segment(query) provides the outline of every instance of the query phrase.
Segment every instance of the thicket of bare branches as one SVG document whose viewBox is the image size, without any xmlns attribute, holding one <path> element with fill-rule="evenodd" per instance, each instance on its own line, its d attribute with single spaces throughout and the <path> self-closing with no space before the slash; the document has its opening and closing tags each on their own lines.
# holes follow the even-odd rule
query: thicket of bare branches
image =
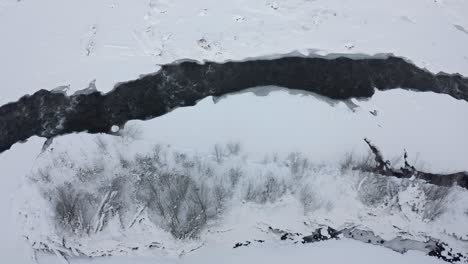
<svg viewBox="0 0 468 264">
<path fill-rule="evenodd" d="M 96 140 L 97 148 L 103 154 L 81 164 L 75 164 L 65 153 L 52 160 L 52 165 L 40 168 L 32 178 L 43 183 L 45 187 L 42 191 L 47 200 L 51 201 L 55 215 L 56 226 L 63 231 L 81 235 L 97 233 L 105 229 L 111 220 L 117 220 L 122 228 L 131 228 L 142 214 L 147 215 L 153 223 L 180 239 L 196 237 L 206 224 L 224 212 L 227 204 L 235 198 L 248 202 L 262 204 L 275 202 L 288 194 L 297 198 L 307 212 L 329 205 L 330 201 L 325 200 L 319 195 L 321 186 L 313 181 L 317 174 L 317 167 L 300 153 L 292 153 L 283 159 L 277 156 L 266 163 L 257 163 L 257 169 L 251 170 L 242 167 L 244 162 L 240 155 L 241 146 L 234 142 L 226 146 L 216 145 L 211 156 L 207 157 L 169 150 L 161 145 L 154 146 L 151 151 L 131 157 L 122 153 L 115 154 L 116 164 L 108 165 L 103 157 L 113 154 L 105 140 Z M 427 184 L 417 179 L 406 179 L 398 181 L 391 177 L 375 174 L 367 170 L 376 164 L 371 154 L 359 159 L 350 153 L 339 166 L 342 177 L 356 177 L 355 186 L 357 197 L 364 205 L 371 207 L 389 207 L 398 209 L 400 193 L 406 191 L 412 185 L 416 185 L 424 198 L 421 207 L 413 209 L 424 219 L 432 221 L 441 215 L 450 199 L 450 188 Z M 67 170 L 73 174 L 64 180 L 62 173 Z M 53 185 L 57 178 L 59 183 Z"/>
</svg>

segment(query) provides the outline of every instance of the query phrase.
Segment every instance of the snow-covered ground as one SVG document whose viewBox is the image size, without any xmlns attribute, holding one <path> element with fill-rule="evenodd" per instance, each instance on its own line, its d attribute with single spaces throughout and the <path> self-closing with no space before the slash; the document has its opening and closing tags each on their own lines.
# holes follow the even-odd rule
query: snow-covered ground
<svg viewBox="0 0 468 264">
<path fill-rule="evenodd" d="M 306 261 L 335 264 L 344 263 L 349 263 L 372 264 L 376 263 L 389 264 L 397 263 L 408 264 L 413 264 L 422 263 L 427 264 L 446 263 L 441 261 L 421 254 L 416 252 L 410 252 L 404 255 L 381 248 L 377 248 L 372 246 L 350 240 L 344 240 L 340 241 L 328 241 L 320 244 L 295 246 L 296 245 L 283 245 L 279 244 L 273 245 L 244 248 L 236 251 L 231 248 L 216 247 L 202 249 L 192 253 L 181 259 L 176 259 L 164 257 L 130 257 L 100 258 L 91 260 L 85 259 L 71 261 L 74 264 L 105 264 L 109 263 L 128 264 L 140 263 L 145 264 L 155 263 L 180 264 L 186 263 L 194 264 L 217 263 L 256 263 L 261 262 L 275 264 L 281 264 L 287 262 L 298 263 Z M 47 258 L 47 263 L 54 264 L 62 263 L 56 258 Z"/>
<path fill-rule="evenodd" d="M 394 183 L 381 183 L 364 174 L 340 171 L 339 165 L 348 153 L 354 152 L 356 157 L 365 156 L 366 146 L 362 139 L 366 137 L 382 148 L 383 153 L 394 161 L 401 157 L 404 149 L 408 151 L 412 163 L 427 170 L 439 171 L 466 170 L 466 141 L 464 137 L 468 131 L 462 120 L 468 113 L 468 104 L 444 95 L 397 90 L 378 92 L 370 100 L 345 102 L 331 100 L 311 94 L 271 87 L 262 87 L 216 99 L 206 98 L 193 107 L 180 108 L 164 116 L 149 121 L 130 121 L 122 131 L 122 137 L 79 133 L 57 137 L 46 151 L 39 154 L 43 139 L 35 138 L 26 143 L 15 144 L 13 148 L 0 156 L 0 166 L 7 169 L 13 195 L 13 219 L 9 227 L 18 225 L 16 231 L 7 233 L 14 239 L 19 233 L 36 249 L 43 248 L 39 242 L 55 245 L 60 249 L 63 238 L 67 246 L 91 255 L 106 252 L 115 255 L 151 255 L 164 258 L 168 261 L 191 261 L 192 254 L 179 258 L 180 253 L 202 245 L 204 252 L 217 251 L 216 246 L 223 245 L 225 251 L 232 248 L 235 243 L 255 239 L 264 239 L 270 243 L 252 246 L 261 249 L 248 254 L 264 254 L 277 241 L 260 230 L 270 226 L 307 235 L 320 225 L 329 225 L 335 228 L 354 226 L 372 230 L 387 240 L 399 236 L 423 241 L 428 236 L 448 242 L 455 248 L 462 248 L 466 245 L 452 236 L 464 238 L 468 232 L 465 227 L 468 193 L 457 187 L 441 200 L 442 207 L 451 204 L 446 210 L 436 213 L 441 207 L 429 204 L 421 185 L 409 182 L 398 185 L 396 194 L 393 189 Z M 132 228 L 127 228 L 141 207 L 138 201 L 124 200 L 126 215 L 120 215 L 121 224 L 109 219 L 102 232 L 83 237 L 63 234 L 56 221 L 56 191 L 65 186 L 68 193 L 85 192 L 95 196 L 94 210 L 120 175 L 140 175 L 122 165 L 152 150 L 158 144 L 168 151 L 164 156 L 171 168 L 180 171 L 185 165 L 175 162 L 181 154 L 209 169 L 208 178 L 198 168 L 195 180 L 207 184 L 227 181 L 230 169 L 241 168 L 241 183 L 224 210 L 202 230 L 198 239 L 180 243 L 147 218 Z M 255 195 L 262 192 L 262 187 L 271 178 L 280 183 L 279 196 L 268 202 L 248 197 L 252 185 Z M 308 158 L 307 167 L 299 179 L 292 173 L 292 159 L 302 164 L 301 158 Z M 240 142 L 240 153 L 231 158 L 225 145 Z M 131 247 L 144 248 L 155 242 L 159 243 L 157 249 L 132 252 Z M 221 146 L 223 162 L 217 162 L 215 143 Z M 368 204 L 369 197 L 375 196 L 376 190 L 382 201 Z M 337 242 L 336 246 L 348 250 L 349 242 Z M 124 184 L 131 194 L 134 186 L 133 180 Z M 198 257 L 214 260 L 217 255 L 205 254 Z M 314 195 L 303 198 L 304 188 Z M 242 257 L 237 253 L 229 253 L 233 260 Z M 423 262 L 427 259 L 417 254 L 413 256 Z M 441 137 L 446 131 L 450 131 L 450 136 Z M 308 247 L 300 247 L 304 251 L 308 254 Z M 377 110 L 376 117 L 369 112 Z M 367 247 L 357 246 L 366 252 Z M 15 162 L 21 156 L 21 163 Z M 438 215 L 430 220 L 432 214 Z M 398 258 L 392 251 L 391 256 Z"/>
<path fill-rule="evenodd" d="M 131 121 L 127 125 L 139 127 L 142 131 L 142 138 L 183 148 L 209 152 L 214 143 L 241 142 L 246 152 L 260 160 L 267 153 L 284 155 L 293 152 L 302 152 L 313 160 L 322 163 L 337 163 L 348 153 L 364 154 L 369 150 L 363 140 L 366 136 L 380 147 L 384 155 L 389 159 L 401 157 L 405 148 L 408 152 L 411 161 L 421 169 L 442 173 L 468 170 L 468 139 L 468 125 L 466 121 L 468 114 L 468 104 L 464 101 L 454 99 L 446 95 L 440 95 L 429 92 L 417 93 L 399 89 L 385 92 L 376 91 L 375 95 L 369 100 L 336 101 L 310 93 L 283 89 L 276 87 L 266 87 L 247 90 L 239 94 L 215 99 L 210 97 L 201 101 L 194 107 L 180 108 L 158 118 L 147 121 Z M 370 113 L 376 111 L 376 116 Z"/>
<path fill-rule="evenodd" d="M 130 121 L 125 131 L 138 137 L 128 141 L 110 136 L 81 133 L 57 137 L 46 152 L 40 154 L 45 139 L 35 137 L 0 154 L 0 171 L 2 178 L 0 189 L 0 256 L 9 263 L 32 263 L 34 255 L 27 241 L 56 235 L 53 205 L 40 190 L 48 190 L 53 194 L 60 181 L 73 180 L 73 175 L 60 173 L 60 166 L 55 166 L 54 183 L 31 182 L 39 170 L 54 162 L 58 155 L 73 157 L 69 160 L 74 165 L 101 159 L 109 166 L 116 162 L 115 154 L 107 155 L 95 151 L 98 143 L 106 142 L 129 159 L 157 144 L 170 145 L 170 149 L 213 160 L 213 145 L 240 142 L 243 156 L 236 159 L 251 170 L 249 178 L 257 172 L 282 170 L 270 164 L 274 159 L 285 160 L 292 151 L 301 153 L 320 168 L 318 177 L 314 177 L 323 208 L 306 215 L 298 200 L 286 195 L 276 202 L 262 205 L 241 202 L 230 205 L 220 219 L 210 223 L 201 233 L 201 239 L 185 242 L 175 241 L 164 231 L 154 227 L 147 234 L 161 238 L 170 248 L 151 253 L 139 250 L 113 258 L 73 259 L 72 263 L 226 263 L 267 261 L 273 263 L 310 260 L 331 263 L 441 263 L 438 259 L 428 257 L 419 252 L 409 252 L 403 255 L 390 250 L 346 239 L 298 246 L 277 241 L 232 250 L 233 243 L 253 239 L 270 238 L 257 228 L 265 223 L 296 232 L 309 232 L 312 227 L 304 227 L 303 221 L 342 227 L 349 223 L 362 225 L 387 238 L 407 232 L 408 237 L 421 239 L 426 235 L 453 241 L 452 233 L 466 239 L 466 191 L 457 188 L 452 193 L 456 198 L 449 209 L 434 221 L 427 222 L 410 208 L 420 206 L 424 198 L 408 186 L 398 195 L 401 212 L 370 210 L 358 199 L 360 190 L 356 185 L 342 184 L 359 178 L 339 178 L 337 164 L 350 152 L 362 157 L 367 150 L 362 138 L 370 138 L 390 160 L 401 156 L 405 148 L 413 164 L 425 170 L 437 172 L 468 170 L 468 104 L 445 95 L 398 90 L 378 92 L 370 100 L 333 101 L 316 95 L 267 87 L 219 98 L 206 98 L 193 107 L 177 109 L 167 115 L 148 121 Z M 357 53 L 367 54 L 390 53 L 404 57 L 431 71 L 468 74 L 468 2 L 463 0 L 359 1 L 341 0 L 234 0 L 230 1 L 208 0 L 191 1 L 147 0 L 60 1 L 0 0 L 0 84 L 0 105 L 16 100 L 22 95 L 69 84 L 69 93 L 82 89 L 95 79 L 98 90 L 110 91 L 116 83 L 159 70 L 161 64 L 183 59 L 226 61 L 299 51 L 304 54 Z M 118 230 L 113 233 L 107 230 L 107 238 L 84 247 L 110 248 L 127 236 L 129 243 L 136 241 L 130 232 Z M 38 255 L 39 263 L 60 263 L 61 258 Z M 198 247 L 202 242 L 204 247 L 180 257 L 179 253 Z M 392 224 L 402 229 L 401 233 Z"/>
<path fill-rule="evenodd" d="M 159 64 L 181 59 L 214 60 L 219 61 L 288 53 L 296 50 L 304 53 L 315 52 L 323 55 L 330 53 L 362 53 L 366 54 L 389 53 L 405 57 L 434 72 L 443 71 L 468 75 L 468 18 L 468 4 L 463 0 L 414 0 L 410 2 L 403 0 L 384 1 L 366 0 L 357 2 L 349 0 L 232 0 L 228 1 L 210 0 L 181 0 L 177 1 L 161 0 L 95 0 L 68 1 L 52 0 L 32 1 L 0 0 L 0 34 L 3 40 L 0 49 L 2 94 L 0 104 L 16 100 L 22 95 L 63 85 L 70 85 L 70 92 L 82 89 L 95 78 L 99 90 L 110 91 L 117 82 L 125 81 L 157 70 Z"/>
</svg>

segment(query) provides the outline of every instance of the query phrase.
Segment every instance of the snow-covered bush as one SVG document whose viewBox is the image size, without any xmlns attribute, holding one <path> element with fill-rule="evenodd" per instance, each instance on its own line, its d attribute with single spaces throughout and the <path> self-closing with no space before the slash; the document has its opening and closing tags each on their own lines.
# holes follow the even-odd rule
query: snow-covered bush
<svg viewBox="0 0 468 264">
<path fill-rule="evenodd" d="M 339 164 L 342 171 L 343 172 L 354 169 L 357 170 L 366 171 L 370 171 L 370 169 L 375 167 L 375 163 L 374 156 L 369 150 L 366 155 L 362 156 L 359 156 L 352 152 L 346 154 Z"/>
<path fill-rule="evenodd" d="M 213 190 L 204 183 L 197 183 L 192 177 L 176 172 L 161 171 L 149 172 L 141 171 L 137 185 L 137 201 L 147 207 L 154 221 L 167 230 L 176 238 L 184 238 L 196 236 L 209 219 L 213 218 L 216 214 L 215 204 L 211 193 Z"/>
<path fill-rule="evenodd" d="M 226 144 L 226 148 L 229 155 L 235 155 L 235 156 L 239 155 L 239 154 L 241 150 L 241 144 L 238 142 L 231 142 Z"/>
<path fill-rule="evenodd" d="M 289 189 L 284 179 L 280 179 L 271 172 L 267 172 L 267 174 L 262 177 L 263 179 L 255 181 L 252 180 L 247 183 L 244 198 L 246 201 L 250 201 L 258 203 L 263 204 L 267 202 L 273 203 L 279 198 L 283 196 Z"/>
<path fill-rule="evenodd" d="M 78 192 L 68 183 L 64 184 L 64 185 L 57 187 L 54 193 L 54 198 L 53 200 L 55 212 L 56 222 L 62 230 L 69 231 L 76 233 L 85 233 L 89 232 L 93 215 L 90 205 L 97 199 L 88 193 Z"/>
<path fill-rule="evenodd" d="M 300 153 L 293 153 L 284 157 L 274 155 L 265 162 L 249 161 L 240 151 L 240 146 L 234 145 L 229 146 L 215 145 L 212 153 L 202 154 L 176 150 L 169 146 L 158 145 L 130 148 L 139 141 L 122 142 L 120 138 L 103 137 L 94 141 L 94 147 L 76 152 L 65 152 L 55 149 L 41 156 L 42 161 L 29 177 L 44 203 L 49 206 L 49 212 L 41 216 L 44 223 L 50 223 L 47 228 L 36 229 L 46 233 L 38 236 L 43 243 L 43 237 L 59 237 L 65 234 L 74 242 L 84 238 L 98 241 L 99 237 L 123 235 L 139 230 L 144 233 L 157 229 L 176 239 L 196 238 L 201 235 L 207 226 L 218 222 L 226 212 L 242 204 L 250 204 L 257 208 L 274 206 L 293 199 L 298 207 L 302 207 L 304 216 L 322 214 L 333 211 L 335 215 L 349 215 L 358 219 L 370 217 L 365 211 L 382 210 L 389 213 L 414 214 L 419 221 L 435 221 L 443 214 L 450 197 L 450 189 L 431 185 L 417 179 L 402 179 L 374 174 L 357 169 L 368 165 L 373 161 L 368 157 L 346 157 L 345 162 L 334 167 L 314 164 Z"/>
<path fill-rule="evenodd" d="M 424 207 L 422 214 L 423 218 L 431 221 L 442 215 L 449 205 L 451 197 L 451 192 L 450 188 L 446 187 L 442 187 L 426 184 L 428 185 L 422 185 L 421 187 L 425 195 L 426 204 L 425 202 Z"/>
<path fill-rule="evenodd" d="M 295 178 L 299 178 L 303 177 L 306 172 L 310 169 L 311 165 L 310 161 L 306 158 L 300 153 L 296 152 L 293 152 L 288 155 L 285 162 L 286 166 L 290 168 L 291 176 L 292 174 Z"/>
<path fill-rule="evenodd" d="M 134 124 L 126 124 L 123 129 L 119 130 L 118 133 L 121 137 L 124 143 L 129 143 L 136 140 L 137 140 L 141 138 L 143 132 L 141 128 L 138 126 Z"/>
<path fill-rule="evenodd" d="M 399 191 L 400 185 L 392 178 L 386 176 L 378 175 L 366 172 L 360 172 L 361 179 L 358 186 L 358 196 L 362 202 L 366 205 L 375 207 L 378 206 L 393 206 L 395 203 L 397 198 L 396 197 Z"/>
</svg>

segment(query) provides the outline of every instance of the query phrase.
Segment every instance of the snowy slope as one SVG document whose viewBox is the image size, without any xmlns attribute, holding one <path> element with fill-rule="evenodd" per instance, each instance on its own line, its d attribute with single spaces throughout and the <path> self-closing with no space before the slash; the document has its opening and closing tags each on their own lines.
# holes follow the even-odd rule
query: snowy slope
<svg viewBox="0 0 468 264">
<path fill-rule="evenodd" d="M 177 109 L 168 114 L 149 121 L 132 121 L 127 124 L 140 127 L 143 133 L 142 138 L 183 148 L 209 152 L 214 143 L 242 142 L 245 151 L 258 159 L 262 159 L 265 153 L 277 153 L 282 155 L 297 151 L 305 154 L 315 161 L 325 163 L 337 163 L 348 153 L 365 154 L 368 150 L 363 140 L 366 137 L 372 139 L 381 149 L 388 159 L 402 156 L 404 148 L 408 151 L 413 162 L 422 169 L 437 172 L 448 172 L 468 170 L 468 139 L 468 126 L 465 121 L 468 114 L 468 103 L 443 95 L 409 92 L 401 89 L 382 92 L 378 91 L 370 100 L 353 100 L 346 102 L 331 100 L 314 94 L 281 89 L 276 87 L 254 88 L 243 93 L 219 99 L 206 98 L 193 107 Z M 376 117 L 369 112 L 377 111 Z"/>
<path fill-rule="evenodd" d="M 389 53 L 408 58 L 420 66 L 435 72 L 443 71 L 468 75 L 468 21 L 465 15 L 468 11 L 468 4 L 462 0 L 373 1 L 325 0 L 310 1 L 304 0 L 262 0 L 258 1 L 238 0 L 220 2 L 216 0 L 184 1 L 145 0 L 61 1 L 57 0 L 27 1 L 2 0 L 0 6 L 0 34 L 3 40 L 0 52 L 3 73 L 0 80 L 3 85 L 0 104 L 16 100 L 22 95 L 42 89 L 49 89 L 68 84 L 71 92 L 87 87 L 88 83 L 95 79 L 99 90 L 110 91 L 117 82 L 135 78 L 142 74 L 156 71 L 159 64 L 185 58 L 218 61 L 287 53 L 297 50 L 304 53 L 315 52 L 320 54 L 337 53 L 362 53 L 366 54 Z"/>
<path fill-rule="evenodd" d="M 420 252 L 397 253 L 385 248 L 368 245 L 348 239 L 298 246 L 274 241 L 233 250 L 234 243 L 252 239 L 271 238 L 258 230 L 265 222 L 295 232 L 310 232 L 313 228 L 302 224 L 308 221 L 314 226 L 326 224 L 339 228 L 348 224 L 361 225 L 388 239 L 400 235 L 419 240 L 429 236 L 448 241 L 460 249 L 467 245 L 453 236 L 466 239 L 467 191 L 459 188 L 451 189 L 452 206 L 435 220 L 429 222 L 413 211 L 412 207 L 424 208 L 424 197 L 411 185 L 422 186 L 410 180 L 398 195 L 400 210 L 372 209 L 358 199 L 366 182 L 360 175 L 340 175 L 339 164 L 349 152 L 362 157 L 368 152 L 362 138 L 368 137 L 379 147 L 387 158 L 397 161 L 406 148 L 414 165 L 427 171 L 446 172 L 468 170 L 468 124 L 468 103 L 444 95 L 397 90 L 378 92 L 369 100 L 333 101 L 314 95 L 269 86 L 221 98 L 207 98 L 190 108 L 181 108 L 154 120 L 129 122 L 123 133 L 135 134 L 133 139 L 81 133 L 58 137 L 45 152 L 40 154 L 45 139 L 35 137 L 0 154 L 0 167 L 3 180 L 0 189 L 1 228 L 0 255 L 10 263 L 32 263 L 34 259 L 30 241 L 44 241 L 50 237 L 61 241 L 54 222 L 54 205 L 41 190 L 53 191 L 63 181 L 75 181 L 73 171 L 56 165 L 52 183 L 30 180 L 62 155 L 71 157 L 69 161 L 78 167 L 94 160 L 104 161 L 110 174 L 119 172 L 111 167 L 117 160 L 116 153 L 101 154 L 97 143 L 104 141 L 130 160 L 157 144 L 170 145 L 171 151 L 197 155 L 213 162 L 213 145 L 241 142 L 242 155 L 233 159 L 249 169 L 248 178 L 266 174 L 272 170 L 284 178 L 282 163 L 272 162 L 277 158 L 283 161 L 293 152 L 299 152 L 315 164 L 310 168 L 318 173 L 309 179 L 318 191 L 321 209 L 306 214 L 296 196 L 286 195 L 273 203 L 260 205 L 236 199 L 221 216 L 202 230 L 199 240 L 179 242 L 158 226 L 143 227 L 136 233 L 116 228 L 90 238 L 83 248 L 114 250 L 119 243 L 141 246 L 141 239 L 162 239 L 167 250 L 120 252 L 114 258 L 73 259 L 71 263 L 149 263 L 157 260 L 163 263 L 259 262 L 281 263 L 309 259 L 330 263 L 443 263 Z M 363 1 L 337 0 L 243 0 L 223 1 L 209 0 L 191 1 L 147 0 L 60 1 L 0 0 L 0 83 L 0 104 L 15 101 L 21 96 L 38 90 L 70 85 L 69 93 L 82 89 L 95 79 L 98 90 L 110 91 L 116 83 L 159 70 L 161 64 L 183 59 L 227 61 L 299 51 L 304 54 L 357 53 L 367 54 L 390 53 L 404 57 L 431 71 L 468 74 L 468 2 L 463 0 Z M 39 263 L 61 263 L 61 258 L 38 254 Z M 204 243 L 200 249 L 179 258 L 180 253 L 197 247 Z M 78 237 L 73 242 L 86 242 Z"/>
<path fill-rule="evenodd" d="M 177 259 L 179 255 L 201 245 L 208 250 L 216 245 L 222 245 L 227 250 L 238 242 L 255 239 L 267 240 L 264 250 L 271 246 L 272 235 L 261 231 L 268 226 L 305 234 L 322 225 L 340 228 L 355 226 L 370 230 L 388 240 L 399 236 L 424 242 L 427 237 L 439 239 L 460 250 L 466 247 L 465 242 L 454 238 L 465 238 L 468 232 L 465 226 L 468 196 L 468 191 L 455 187 L 437 203 L 432 203 L 422 184 L 413 180 L 381 182 L 366 174 L 341 171 L 339 163 L 353 150 L 357 158 L 366 154 L 363 136 L 372 139 L 395 164 L 406 147 L 412 163 L 429 171 L 466 170 L 466 149 L 464 137 L 468 129 L 461 125 L 464 113 L 468 114 L 468 104 L 452 98 L 431 93 L 418 93 L 402 90 L 379 92 L 367 101 L 355 101 L 352 108 L 344 102 L 329 100 L 312 95 L 270 87 L 270 95 L 257 96 L 267 88 L 259 88 L 217 100 L 215 105 L 210 97 L 191 108 L 180 108 L 162 117 L 147 121 L 133 121 L 127 124 L 120 137 L 105 135 L 72 134 L 56 138 L 48 148 L 28 163 L 19 166 L 32 169 L 23 175 L 24 181 L 14 200 L 16 221 L 20 223 L 21 231 L 33 248 L 43 249 L 42 243 L 62 249 L 62 243 L 88 255 L 99 255 L 106 251 L 113 255 L 133 255 L 131 248 L 145 248 L 154 243 L 158 245 L 154 250 L 141 249 L 137 254 L 165 255 Z M 242 171 L 239 185 L 221 213 L 202 230 L 198 239 L 184 242 L 173 239 L 162 224 L 152 222 L 144 209 L 140 222 L 131 228 L 134 218 L 139 219 L 141 203 L 133 198 L 117 198 L 123 209 L 118 218 L 110 217 L 103 230 L 86 236 L 63 233 L 56 222 L 55 199 L 58 189 L 65 187 L 69 194 L 78 192 L 97 197 L 92 206 L 96 210 L 105 193 L 115 189 L 125 197 L 130 197 L 141 176 L 119 185 L 120 175 L 141 175 L 128 167 L 141 156 L 151 152 L 158 143 L 165 150 L 160 155 L 168 171 L 182 171 L 200 183 L 225 185 L 230 170 L 238 168 Z M 272 189 L 272 198 L 249 198 L 252 189 L 254 197 L 264 192 L 263 186 L 271 179 L 280 184 Z M 224 146 L 233 142 L 241 142 L 240 154 L 230 155 Z M 292 161 L 303 165 L 302 158 L 308 158 L 298 179 L 292 171 Z M 222 146 L 222 161 L 218 161 L 214 145 Z M 445 131 L 451 131 L 451 137 L 439 137 Z M 32 142 L 14 146 L 34 146 Z M 378 202 L 368 202 L 377 194 Z M 378 109 L 377 117 L 368 112 Z M 123 191 L 112 186 L 126 186 Z M 303 197 L 304 190 L 313 196 Z M 434 144 L 426 144 L 432 137 Z M 190 255 L 181 259 L 190 261 Z"/>
<path fill-rule="evenodd" d="M 390 264 L 397 263 L 408 264 L 423 263 L 427 264 L 446 263 L 436 259 L 424 256 L 416 252 L 412 252 L 405 255 L 353 241 L 327 241 L 322 244 L 301 246 L 299 247 L 288 245 L 272 245 L 264 247 L 245 248 L 238 251 L 234 251 L 230 248 L 215 247 L 194 252 L 183 259 L 173 259 L 165 257 L 116 257 L 111 260 L 106 258 L 87 260 L 76 260 L 72 262 L 78 264 L 87 263 L 96 264 L 109 263 L 128 264 L 139 263 L 143 264 L 150 263 L 166 263 L 170 264 L 189 263 L 197 264 L 210 263 L 255 263 L 262 262 L 274 264 L 289 262 L 315 261 L 321 263 L 339 264 L 340 263 L 355 263 L 368 264 L 377 263 Z M 47 258 L 47 263 L 53 264 L 62 262 L 55 258 Z M 340 255 L 335 253 L 340 251 Z"/>
</svg>

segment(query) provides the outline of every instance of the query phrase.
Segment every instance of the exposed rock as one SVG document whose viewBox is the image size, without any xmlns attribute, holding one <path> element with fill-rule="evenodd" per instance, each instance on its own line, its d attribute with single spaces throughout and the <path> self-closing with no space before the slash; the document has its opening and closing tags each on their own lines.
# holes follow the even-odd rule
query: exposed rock
<svg viewBox="0 0 468 264">
<path fill-rule="evenodd" d="M 327 240 L 332 239 L 338 239 L 341 232 L 334 229 L 330 227 L 325 227 L 317 229 L 311 235 L 303 237 L 303 243 L 310 243 Z"/>
<path fill-rule="evenodd" d="M 234 249 L 240 247 L 244 246 L 248 246 L 252 243 L 249 241 L 245 241 L 247 242 L 240 242 L 236 243 L 233 247 Z"/>
</svg>

